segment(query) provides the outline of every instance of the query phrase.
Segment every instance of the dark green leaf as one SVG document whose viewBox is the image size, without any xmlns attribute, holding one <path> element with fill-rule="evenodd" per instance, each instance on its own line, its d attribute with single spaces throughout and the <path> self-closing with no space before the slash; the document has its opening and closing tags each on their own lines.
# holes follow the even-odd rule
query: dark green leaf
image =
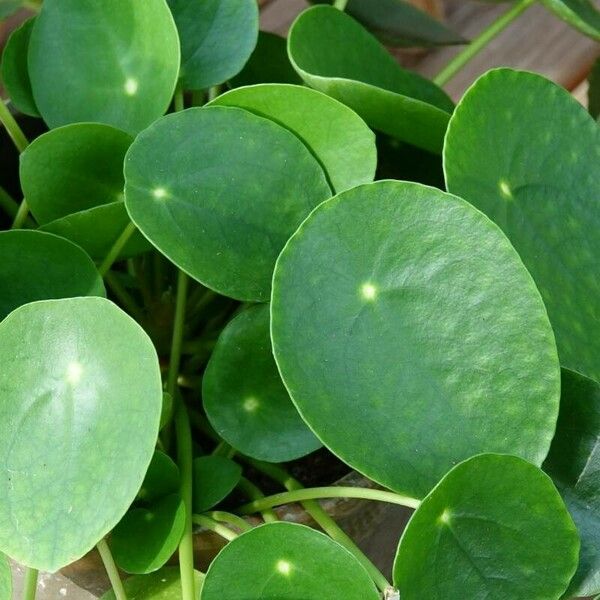
<svg viewBox="0 0 600 600">
<path fill-rule="evenodd" d="M 180 53 L 177 31 L 165 0 L 104 0 L 100 3 L 95 0 L 45 0 L 36 21 L 30 41 L 29 68 L 35 102 L 46 123 L 52 128 L 74 122 L 97 122 L 115 126 L 133 134 L 143 129 L 163 114 L 169 106 L 175 87 L 179 71 Z"/>
<path fill-rule="evenodd" d="M 193 463 L 193 512 L 202 513 L 212 508 L 227 497 L 239 483 L 242 473 L 241 467 L 230 459 L 220 456 L 205 456 L 196 458 Z"/>
<path fill-rule="evenodd" d="M 362 183 L 373 181 L 377 160 L 377 153 L 374 134 L 357 114 L 341 103 L 326 95 L 302 86 L 279 84 L 265 84 L 236 89 L 218 97 L 211 105 L 237 106 L 278 123 L 295 134 L 305 143 L 322 165 L 335 191 L 340 192 Z"/>
<path fill-rule="evenodd" d="M 445 132 L 453 104 L 444 91 L 431 82 L 414 73 L 402 69 L 379 42 L 351 17 L 332 7 L 326 6 L 315 6 L 301 13 L 289 31 L 288 50 L 291 62 L 307 84 L 330 95 L 351 107 L 373 127 L 419 147 L 436 152 L 441 152 Z"/>
<path fill-rule="evenodd" d="M 29 19 L 12 32 L 2 53 L 1 75 L 3 83 L 13 104 L 20 112 L 35 117 L 39 115 L 32 92 L 27 63 L 29 41 L 35 19 Z"/>
<path fill-rule="evenodd" d="M 231 321 L 221 334 L 204 374 L 202 396 L 207 415 L 216 431 L 235 448 L 247 455 L 258 459 L 276 463 L 294 460 L 319 448 L 321 444 L 303 421 L 292 403 L 279 374 L 273 357 L 269 332 L 269 305 L 249 308 Z"/>
<path fill-rule="evenodd" d="M 0 483 L 0 549 L 22 564 L 49 571 L 55 571 L 81 557 L 116 525 L 133 501 L 141 485 L 154 451 L 159 425 L 162 389 L 158 360 L 150 339 L 134 321 L 109 301 L 101 298 L 76 298 L 35 302 L 16 309 L 0 325 L 0 388 L 4 391 L 0 408 L 0 460 L 4 468 Z"/>
<path fill-rule="evenodd" d="M 179 490 L 179 470 L 177 466 L 171 458 L 163 452 L 157 450 L 155 451 L 142 485 L 137 495 L 137 500 L 146 503 L 151 503 L 175 492 Z"/>
<path fill-rule="evenodd" d="M 563 497 L 579 530 L 581 538 L 581 547 L 579 568 L 569 587 L 569 596 L 588 596 L 600 592 L 600 479 L 600 385 L 594 381 L 569 370 L 562 370 L 562 384 L 561 403 L 557 429 L 544 469 L 551 475 Z"/>
<path fill-rule="evenodd" d="M 132 219 L 146 237 L 173 262 L 192 277 L 215 291 L 240 300 L 266 301 L 269 296 L 274 263 L 286 240 L 312 209 L 331 195 L 323 170 L 304 144 L 292 133 L 271 121 L 237 108 L 225 107 L 193 108 L 164 117 L 137 137 L 125 159 L 126 205 Z"/>
<path fill-rule="evenodd" d="M 600 236 L 589 234 L 600 229 L 600 212 L 597 201 L 600 184 L 600 129 L 581 105 L 564 89 L 534 73 L 500 69 L 483 75 L 465 95 L 451 120 L 444 149 L 444 165 L 448 190 L 466 199 L 485 213 L 501 227 L 514 245 L 535 280 L 545 302 L 555 333 L 562 365 L 600 380 L 600 322 L 596 303 L 600 295 Z"/>
<path fill-rule="evenodd" d="M 565 590 L 576 568 L 579 546 L 577 530 L 550 478 L 536 467 L 517 457 L 505 455 L 488 454 L 474 457 L 460 464 L 450 471 L 425 499 L 412 517 L 401 539 L 394 567 L 394 580 L 403 600 L 455 600 L 491 598 L 517 600 L 557 600 Z"/>
<path fill-rule="evenodd" d="M 589 0 L 540 0 L 544 5 L 561 19 L 584 34 L 600 42 L 600 13 L 594 4 Z"/>
<path fill-rule="evenodd" d="M 258 33 L 258 10 L 256 0 L 167 0 L 173 14 L 180 35 L 182 54 L 181 76 L 183 88 L 199 90 L 223 83 L 240 72 L 256 46 Z"/>
<path fill-rule="evenodd" d="M 0 291 L 0 319 L 21 305 L 34 301 L 58 298 L 84 296 L 105 296 L 105 289 L 101 278 L 93 262 L 83 250 L 71 242 L 54 235 L 36 231 L 14 230 L 0 232 Z"/>
<path fill-rule="evenodd" d="M 180 572 L 178 567 L 166 567 L 156 572 L 148 575 L 130 577 L 124 583 L 124 585 L 128 600 L 181 600 L 182 594 L 180 576 Z M 197 600 L 200 600 L 200 596 L 202 588 L 203 578 L 201 572 L 195 571 L 195 588 Z M 116 600 L 114 592 L 109 591 L 102 596 L 101 600 Z"/>
<path fill-rule="evenodd" d="M 480 452 L 510 452 L 540 464 L 546 456 L 554 430 L 559 407 L 560 375 L 555 343 L 542 300 L 528 272 L 502 232 L 481 213 L 459 198 L 419 184 L 388 181 L 362 186 L 341 194 L 318 207 L 291 238 L 277 262 L 273 283 L 271 332 L 275 357 L 285 384 L 300 413 L 322 442 L 344 461 L 373 480 L 402 493 L 417 497 L 425 495 L 454 464 Z M 373 452 L 374 440 L 381 440 Z"/>
<path fill-rule="evenodd" d="M 326 599 L 363 600 L 378 600 L 379 595 L 368 575 L 357 559 L 341 546 L 323 534 L 302 525 L 280 522 L 263 525 L 241 535 L 224 547 L 208 569 L 203 589 L 202 600 L 285 600 L 322 600 Z"/>
</svg>

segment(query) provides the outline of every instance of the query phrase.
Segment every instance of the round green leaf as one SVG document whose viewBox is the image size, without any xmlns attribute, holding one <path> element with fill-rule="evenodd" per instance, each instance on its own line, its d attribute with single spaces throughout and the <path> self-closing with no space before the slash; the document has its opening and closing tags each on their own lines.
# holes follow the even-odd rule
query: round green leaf
<svg viewBox="0 0 600 600">
<path fill-rule="evenodd" d="M 317 600 L 342 598 L 346 600 L 377 600 L 379 595 L 363 566 L 348 551 L 325 535 L 302 525 L 281 522 L 263 525 L 241 535 L 225 546 L 211 564 L 207 573 L 201 600 L 246 600 L 250 598 L 254 600 Z"/>
<path fill-rule="evenodd" d="M 20 161 L 20 174 L 22 189 L 32 213 L 41 225 L 77 212 L 123 199 L 123 160 L 133 138 L 122 131 L 109 126 L 96 123 L 83 123 L 70 125 L 53 130 L 34 140 L 22 154 Z"/>
<path fill-rule="evenodd" d="M 502 228 L 519 253 L 542 294 L 554 329 L 562 365 L 600 381 L 600 322 L 597 309 L 597 299 L 600 295 L 600 237 L 589 233 L 600 229 L 600 211 L 596 202 L 600 184 L 600 129 L 583 107 L 562 88 L 536 74 L 499 68 L 482 76 L 466 94 L 456 110 L 449 127 L 444 150 L 445 172 L 448 189 L 466 199 L 484 212 Z"/>
<path fill-rule="evenodd" d="M 347 463 L 370 478 L 403 494 L 423 497 L 455 463 L 481 452 L 511 452 L 541 465 L 549 447 L 558 414 L 560 375 L 555 343 L 543 303 L 528 272 L 502 232 L 482 214 L 461 199 L 419 184 L 385 181 L 359 187 L 339 195 L 317 208 L 288 242 L 277 263 L 273 282 L 271 331 L 275 358 L 286 386 L 301 415 L 325 445 Z M 370 451 L 374 439 L 381 440 L 376 452 Z"/>
<path fill-rule="evenodd" d="M 79 247 L 67 240 L 51 234 L 37 231 L 18 230 L 0 232 L 0 255 L 3 259 L 0 263 L 0 320 L 19 306 L 33 301 L 78 296 L 106 296 L 102 279 L 90 257 Z"/>
<path fill-rule="evenodd" d="M 550 478 L 536 467 L 517 457 L 505 455 L 488 454 L 474 457 L 460 464 L 450 471 L 425 499 L 412 517 L 401 539 L 393 570 L 394 583 L 400 589 L 402 600 L 463 600 L 467 598 L 491 598 L 517 600 L 530 600 L 534 598 L 553 600 L 560 598 L 576 568 L 579 546 L 577 530 Z"/>
<path fill-rule="evenodd" d="M 125 580 L 124 585 L 128 600 L 181 600 L 182 595 L 180 575 L 180 571 L 178 567 L 166 567 L 152 574 L 131 577 Z M 200 600 L 203 580 L 201 572 L 195 571 L 195 590 L 197 600 Z M 103 595 L 101 600 L 117 600 L 112 589 Z"/>
<path fill-rule="evenodd" d="M 113 530 L 110 539 L 110 547 L 117 566 L 125 572 L 133 574 L 144 574 L 156 571 L 163 566 L 176 551 L 185 528 L 185 506 L 179 494 L 173 494 L 144 507 L 136 507 L 130 510 Z"/>
<path fill-rule="evenodd" d="M 240 72 L 256 46 L 258 33 L 258 9 L 256 0 L 167 0 L 178 28 L 181 44 L 182 62 L 180 74 L 184 88 L 199 90 L 223 83 Z"/>
<path fill-rule="evenodd" d="M 563 369 L 562 378 L 561 403 L 556 434 L 543 469 L 550 474 L 564 499 L 577 526 L 581 537 L 581 547 L 579 567 L 568 589 L 568 597 L 581 596 L 589 596 L 600 592 L 600 495 L 600 470 L 598 466 L 600 458 L 600 384 L 574 372 Z"/>
<path fill-rule="evenodd" d="M 94 0 L 44 0 L 43 7 L 35 22 L 29 48 L 29 69 L 35 102 L 46 123 L 52 128 L 70 123 L 90 121 L 109 124 L 134 134 L 143 129 L 163 114 L 169 106 L 178 77 L 180 57 L 179 41 L 176 28 L 165 0 L 103 0 L 102 4 Z"/>
<path fill-rule="evenodd" d="M 326 95 L 302 86 L 278 84 L 268 84 L 235 89 L 218 97 L 211 105 L 236 106 L 272 120 L 293 132 L 305 143 L 322 165 L 335 191 L 339 192 L 362 183 L 373 181 L 377 162 L 377 153 L 374 134 L 357 114 L 339 102 Z"/>
<path fill-rule="evenodd" d="M 284 386 L 273 358 L 269 331 L 270 321 L 268 304 L 247 309 L 230 322 L 220 336 L 204 374 L 202 395 L 205 411 L 212 425 L 221 437 L 242 453 L 257 459 L 275 463 L 291 461 L 318 449 L 321 445 L 299 415 Z"/>
<path fill-rule="evenodd" d="M 431 82 L 414 73 L 402 69 L 381 44 L 353 18 L 330 6 L 315 6 L 301 13 L 291 27 L 288 42 L 288 52 L 292 64 L 307 84 L 330 95 L 351 107 L 374 128 L 417 146 L 435 152 L 441 152 L 444 134 L 454 105 L 443 90 Z"/>
<path fill-rule="evenodd" d="M 224 107 L 189 109 L 163 118 L 139 135 L 125 158 L 125 192 L 127 209 L 133 221 L 147 238 L 175 264 L 199 282 L 224 295 L 247 301 L 267 301 L 269 294 L 274 263 L 285 242 L 311 209 L 331 195 L 323 170 L 304 144 L 292 133 L 271 121 L 237 108 Z"/>
<path fill-rule="evenodd" d="M 7 559 L 4 555 L 0 553 L 0 600 L 11 600 L 13 596 L 12 593 L 12 578 L 10 566 Z"/>
<path fill-rule="evenodd" d="M 541 0 L 544 5 L 561 19 L 584 34 L 600 42 L 600 13 L 594 4 L 589 0 Z"/>
<path fill-rule="evenodd" d="M 29 41 L 35 19 L 29 19 L 12 32 L 2 53 L 1 75 L 4 86 L 9 95 L 14 106 L 21 112 L 31 116 L 38 117 L 39 115 L 32 92 L 27 63 Z"/>
<path fill-rule="evenodd" d="M 40 230 L 51 232 L 71 240 L 79 245 L 92 257 L 99 260 L 103 259 L 124 230 L 130 221 L 124 202 L 121 200 L 74 213 L 50 222 L 42 226 Z M 138 255 L 151 249 L 149 242 L 136 230 L 125 245 L 120 254 L 120 258 L 129 258 Z"/>
<path fill-rule="evenodd" d="M 48 571 L 55 571 L 81 557 L 116 525 L 133 501 L 140 487 L 154 451 L 160 416 L 162 390 L 158 360 L 150 339 L 134 321 L 109 301 L 101 298 L 76 298 L 35 302 L 16 309 L 0 325 L 0 388 L 4 391 L 0 408 L 0 461 L 3 465 L 0 486 L 0 549 L 22 564 Z"/>
<path fill-rule="evenodd" d="M 197 457 L 193 463 L 193 512 L 202 513 L 212 508 L 227 497 L 239 483 L 242 473 L 241 467 L 230 459 L 216 455 Z"/>
<path fill-rule="evenodd" d="M 302 81 L 290 63 L 287 52 L 287 40 L 281 36 L 260 30 L 256 47 L 242 71 L 230 80 L 229 84 L 235 87 L 265 83 L 281 83 L 300 84 Z"/>
<path fill-rule="evenodd" d="M 141 487 L 137 495 L 137 500 L 146 503 L 151 503 L 175 492 L 178 491 L 180 480 L 178 467 L 170 457 L 161 451 L 156 450 L 148 469 Z"/>
</svg>

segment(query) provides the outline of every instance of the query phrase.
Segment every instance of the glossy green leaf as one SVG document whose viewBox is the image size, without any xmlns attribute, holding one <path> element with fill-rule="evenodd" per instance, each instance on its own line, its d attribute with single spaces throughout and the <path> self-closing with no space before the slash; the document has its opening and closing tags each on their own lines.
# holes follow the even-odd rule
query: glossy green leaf
<svg viewBox="0 0 600 600">
<path fill-rule="evenodd" d="M 414 183 L 386 181 L 357 187 L 319 206 L 291 238 L 278 260 L 274 276 L 271 312 L 274 355 L 286 386 L 301 415 L 325 445 L 348 464 L 375 481 L 409 496 L 423 497 L 454 464 L 480 452 L 510 452 L 540 464 L 546 456 L 554 430 L 559 406 L 560 376 L 555 343 L 543 303 L 528 272 L 502 232 L 482 214 L 460 198 Z M 373 440 L 381 440 L 373 453 Z"/>
<path fill-rule="evenodd" d="M 591 0 L 540 0 L 544 5 L 561 19 L 584 34 L 596 40 L 600 41 L 600 12 Z"/>
<path fill-rule="evenodd" d="M 75 122 L 97 122 L 112 125 L 134 134 L 145 128 L 164 113 L 170 104 L 179 73 L 180 51 L 177 31 L 171 14 L 165 0 L 103 0 L 102 4 L 94 0 L 45 0 L 36 21 L 30 41 L 29 68 L 35 102 L 46 123 L 52 128 Z"/>
<path fill-rule="evenodd" d="M 7 559 L 4 555 L 0 553 L 0 600 L 12 600 L 12 578 L 10 566 Z"/>
<path fill-rule="evenodd" d="M 178 28 L 181 44 L 182 60 L 180 77 L 184 88 L 199 90 L 223 83 L 240 72 L 256 46 L 258 33 L 258 9 L 256 0 L 167 0 Z"/>
<path fill-rule="evenodd" d="M 600 592 L 600 479 L 600 384 L 574 372 L 563 369 L 561 401 L 557 430 L 544 468 L 552 477 L 568 507 L 581 535 L 581 547 L 579 568 L 569 587 L 569 597 L 578 596 L 588 596 Z"/>
<path fill-rule="evenodd" d="M 123 199 L 123 159 L 133 139 L 122 131 L 109 126 L 95 123 L 83 123 L 70 125 L 53 130 L 35 139 L 22 154 L 20 162 L 20 176 L 22 188 L 32 213 L 41 225 L 77 212 Z"/>
<path fill-rule="evenodd" d="M 110 538 L 110 547 L 117 566 L 125 572 L 133 574 L 145 574 L 156 571 L 163 566 L 176 551 L 185 528 L 185 506 L 179 494 L 177 493 L 158 500 L 147 506 L 132 508 L 112 531 Z"/>
<path fill-rule="evenodd" d="M 517 600 L 545 599 L 556 600 L 560 598 L 576 568 L 580 541 L 575 526 L 550 478 L 534 466 L 519 458 L 507 455 L 488 454 L 474 457 L 460 464 L 450 471 L 425 499 L 412 517 L 401 539 L 394 566 L 394 583 L 400 590 L 402 600 L 455 600 L 491 598 Z"/>
<path fill-rule="evenodd" d="M 167 455 L 161 451 L 155 450 L 154 454 L 136 499 L 141 502 L 150 503 L 163 498 L 178 491 L 180 481 L 178 468 L 174 461 Z"/>
<path fill-rule="evenodd" d="M 102 298 L 76 298 L 35 302 L 16 309 L 0 325 L 0 388 L 4 391 L 0 408 L 0 457 L 3 475 L 0 479 L 0 549 L 22 564 L 49 571 L 55 571 L 81 557 L 115 526 L 125 513 L 139 490 L 154 451 L 159 425 L 162 390 L 158 360 L 151 342 L 140 326 L 112 303 Z"/>
<path fill-rule="evenodd" d="M 597 311 L 597 299 L 600 295 L 600 237 L 589 233 L 600 229 L 600 212 L 597 205 L 597 197 L 600 186 L 600 129 L 581 105 L 564 89 L 534 73 L 500 69 L 483 75 L 466 94 L 457 108 L 449 127 L 444 150 L 445 175 L 449 191 L 463 197 L 485 213 L 501 227 L 514 245 L 535 280 L 545 302 L 555 333 L 562 365 L 596 379 L 600 379 L 600 322 Z"/>
<path fill-rule="evenodd" d="M 40 228 L 43 231 L 47 231 L 69 239 L 79 245 L 92 257 L 99 260 L 103 259 L 124 230 L 130 221 L 124 202 L 121 200 L 74 213 L 47 223 Z M 127 242 L 120 254 L 120 258 L 131 258 L 151 249 L 149 242 L 142 236 L 140 232 L 136 231 Z"/>
<path fill-rule="evenodd" d="M 335 191 L 340 192 L 362 183 L 373 181 L 377 162 L 377 154 L 374 134 L 357 114 L 336 100 L 319 92 L 302 86 L 279 84 L 266 84 L 235 89 L 218 97 L 211 105 L 237 106 L 278 123 L 295 134 L 305 143 L 322 165 Z"/>
<path fill-rule="evenodd" d="M 81 296 L 106 296 L 104 285 L 95 265 L 86 253 L 72 242 L 51 234 L 25 230 L 0 231 L 0 291 L 0 320 L 17 307 L 32 301 Z"/>
<path fill-rule="evenodd" d="M 419 147 L 436 152 L 441 152 L 444 134 L 454 105 L 445 92 L 431 82 L 414 73 L 402 69 L 380 43 L 353 18 L 331 6 L 315 6 L 301 13 L 289 30 L 288 49 L 291 62 L 307 84 L 341 101 L 356 111 L 372 127 Z"/>
<path fill-rule="evenodd" d="M 166 567 L 156 572 L 148 575 L 130 577 L 123 583 L 128 600 L 181 600 L 182 596 L 180 577 L 180 571 L 178 567 Z M 200 600 L 200 596 L 202 588 L 203 578 L 201 572 L 195 571 L 195 588 L 197 600 Z M 112 589 L 102 596 L 101 600 L 117 600 Z"/>
<path fill-rule="evenodd" d="M 257 459 L 272 462 L 285 462 L 299 458 L 319 448 L 321 443 L 308 428 L 296 410 L 282 382 L 273 357 L 269 332 L 270 322 L 268 304 L 247 309 L 230 322 L 221 334 L 204 374 L 202 394 L 205 411 L 212 425 L 221 437 L 242 453 Z"/>
<path fill-rule="evenodd" d="M 242 473 L 241 467 L 230 459 L 216 455 L 197 457 L 193 463 L 193 512 L 202 513 L 212 508 L 227 497 L 239 483 Z"/>
<path fill-rule="evenodd" d="M 256 47 L 241 72 L 231 79 L 229 84 L 235 87 L 265 83 L 282 83 L 299 84 L 303 82 L 290 63 L 287 52 L 287 40 L 279 35 L 260 30 Z"/>
<path fill-rule="evenodd" d="M 2 53 L 1 75 L 3 84 L 10 97 L 12 103 L 20 112 L 35 117 L 39 115 L 32 92 L 27 63 L 29 41 L 35 19 L 29 19 L 12 32 Z"/>
<path fill-rule="evenodd" d="M 246 600 L 250 598 L 254 600 L 321 600 L 328 599 L 361 600 L 377 600 L 379 595 L 367 573 L 357 559 L 341 546 L 323 534 L 302 525 L 281 522 L 263 525 L 243 534 L 225 546 L 211 564 L 207 573 L 201 600 Z"/>
<path fill-rule="evenodd" d="M 312 209 L 331 195 L 323 170 L 307 148 L 295 135 L 273 122 L 240 109 L 228 107 L 191 108 L 163 118 L 137 137 L 125 159 L 126 205 L 132 220 L 149 240 L 175 264 L 199 282 L 220 293 L 240 300 L 263 301 L 268 300 L 274 263 L 286 240 Z"/>
<path fill-rule="evenodd" d="M 595 119 L 600 119 L 600 58 L 596 60 L 588 78 L 589 87 L 588 92 L 588 105 L 591 116 Z"/>
</svg>

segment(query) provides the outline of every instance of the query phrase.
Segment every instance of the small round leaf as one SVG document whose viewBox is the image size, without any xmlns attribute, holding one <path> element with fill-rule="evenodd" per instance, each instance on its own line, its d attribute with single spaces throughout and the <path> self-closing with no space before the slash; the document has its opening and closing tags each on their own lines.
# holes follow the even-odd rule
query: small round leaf
<svg viewBox="0 0 600 600">
<path fill-rule="evenodd" d="M 542 599 L 559 600 L 576 568 L 579 546 L 577 530 L 550 478 L 536 467 L 517 457 L 507 455 L 485 454 L 470 459 L 453 468 L 423 501 L 409 522 L 401 539 L 393 570 L 395 585 L 400 589 L 402 600 L 463 600 L 467 598 L 492 598 L 516 600 Z"/>
<path fill-rule="evenodd" d="M 241 467 L 233 461 L 222 456 L 211 455 L 196 458 L 193 463 L 193 509 L 195 513 L 202 513 L 212 508 L 227 497 L 239 483 L 242 473 Z"/>
<path fill-rule="evenodd" d="M 0 549 L 22 564 L 48 571 L 55 571 L 81 557 L 115 526 L 125 513 L 139 490 L 154 451 L 160 418 L 162 388 L 158 358 L 150 340 L 140 326 L 112 303 L 102 298 L 75 298 L 35 302 L 16 309 L 0 325 L 0 388 L 4 391 L 0 408 L 0 461 L 3 467 L 0 488 Z"/>
<path fill-rule="evenodd" d="M 300 417 L 283 384 L 273 357 L 269 331 L 270 321 L 268 304 L 247 309 L 230 322 L 220 336 L 204 374 L 202 395 L 205 410 L 212 425 L 218 433 L 236 449 L 253 458 L 270 462 L 285 462 L 299 458 L 319 448 L 321 444 Z"/>
<path fill-rule="evenodd" d="M 554 431 L 559 405 L 560 375 L 555 343 L 543 303 L 528 272 L 502 232 L 481 213 L 461 199 L 419 184 L 388 181 L 361 186 L 339 195 L 318 207 L 288 242 L 277 263 L 273 283 L 271 331 L 275 358 L 286 386 L 301 415 L 325 445 L 347 463 L 375 481 L 409 496 L 423 497 L 455 463 L 481 452 L 510 452 L 540 464 L 546 456 Z M 382 441 L 372 453 L 373 440 Z"/>
<path fill-rule="evenodd" d="M 237 108 L 227 106 L 190 109 L 164 117 L 138 136 L 125 158 L 126 204 L 131 218 L 146 237 L 176 265 L 204 285 L 224 295 L 247 301 L 266 301 L 269 295 L 273 268 L 278 254 L 291 234 L 313 208 L 331 195 L 323 170 L 307 148 L 295 135 L 271 121 Z"/>
<path fill-rule="evenodd" d="M 207 573 L 201 600 L 244 600 L 251 599 L 304 600 L 318 600 L 342 598 L 346 600 L 376 600 L 380 597 L 364 567 L 347 550 L 325 535 L 302 525 L 281 522 L 263 525 L 241 535 L 225 546 L 211 564 Z"/>
<path fill-rule="evenodd" d="M 182 596 L 180 573 L 179 567 L 165 567 L 160 570 L 151 574 L 131 577 L 125 580 L 124 585 L 128 600 L 181 600 Z M 194 571 L 196 599 L 200 600 L 203 580 L 203 576 L 200 572 Z M 112 589 L 103 595 L 101 600 L 117 600 Z"/>
</svg>

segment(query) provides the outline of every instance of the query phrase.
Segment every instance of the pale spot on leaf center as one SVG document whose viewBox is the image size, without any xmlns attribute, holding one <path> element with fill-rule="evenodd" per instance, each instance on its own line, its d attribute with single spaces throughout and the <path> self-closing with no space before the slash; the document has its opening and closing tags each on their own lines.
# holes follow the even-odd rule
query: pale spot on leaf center
<svg viewBox="0 0 600 600">
<path fill-rule="evenodd" d="M 251 397 L 247 397 L 244 401 L 243 406 L 244 410 L 249 413 L 252 413 L 256 411 L 260 404 L 259 400 L 252 396 Z"/>
<path fill-rule="evenodd" d="M 360 290 L 362 296 L 365 300 L 372 301 L 376 299 L 377 293 L 377 288 L 372 284 L 367 282 L 362 285 Z"/>
<path fill-rule="evenodd" d="M 78 362 L 74 361 L 68 364 L 66 374 L 66 381 L 73 386 L 78 384 L 80 382 L 83 371 L 83 366 Z"/>
<path fill-rule="evenodd" d="M 124 84 L 124 88 L 126 95 L 130 96 L 134 96 L 137 93 L 139 85 L 137 80 L 133 78 L 128 78 Z"/>
<path fill-rule="evenodd" d="M 290 575 L 292 568 L 292 564 L 285 560 L 279 560 L 276 565 L 277 571 L 283 575 L 288 576 Z"/>
</svg>

